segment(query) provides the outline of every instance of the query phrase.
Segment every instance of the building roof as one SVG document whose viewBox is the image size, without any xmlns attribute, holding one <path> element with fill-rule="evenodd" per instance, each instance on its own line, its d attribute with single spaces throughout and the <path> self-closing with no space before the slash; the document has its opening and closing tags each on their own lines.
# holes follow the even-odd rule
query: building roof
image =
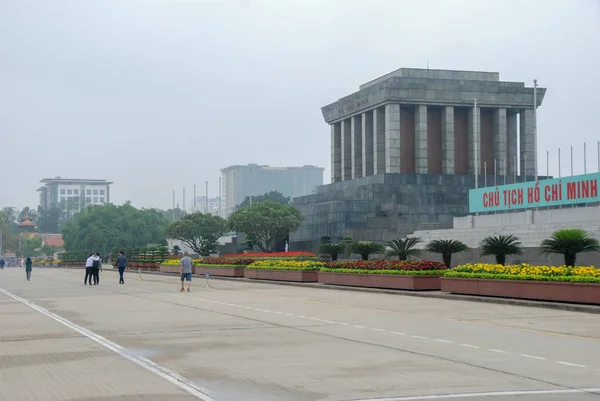
<svg viewBox="0 0 600 401">
<path fill-rule="evenodd" d="M 234 165 L 226 167 L 221 169 L 221 172 L 225 172 L 230 170 L 239 169 L 243 169 L 254 168 L 264 170 L 277 170 L 281 171 L 292 170 L 313 169 L 324 170 L 324 168 L 313 165 L 296 166 L 280 167 L 272 167 L 268 165 L 246 164 L 248 165 Z"/>
<path fill-rule="evenodd" d="M 44 234 L 43 237 L 43 244 L 50 246 L 53 246 L 61 248 L 64 247 L 64 242 L 61 234 Z"/>
</svg>

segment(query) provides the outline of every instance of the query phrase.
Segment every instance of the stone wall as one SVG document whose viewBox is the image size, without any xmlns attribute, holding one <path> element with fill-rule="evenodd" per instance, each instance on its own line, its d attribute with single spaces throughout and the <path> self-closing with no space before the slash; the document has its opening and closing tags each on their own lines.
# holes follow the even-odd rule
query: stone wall
<svg viewBox="0 0 600 401">
<path fill-rule="evenodd" d="M 333 241 L 338 241 L 348 234 L 356 240 L 386 241 L 403 237 L 418 229 L 450 228 L 454 217 L 468 214 L 468 189 L 473 187 L 474 177 L 463 175 L 411 174 L 381 174 L 332 184 L 319 187 L 316 194 L 295 198 L 292 203 L 300 209 L 307 219 L 301 228 L 290 236 L 291 249 L 313 250 L 321 235 L 330 235 Z"/>
</svg>

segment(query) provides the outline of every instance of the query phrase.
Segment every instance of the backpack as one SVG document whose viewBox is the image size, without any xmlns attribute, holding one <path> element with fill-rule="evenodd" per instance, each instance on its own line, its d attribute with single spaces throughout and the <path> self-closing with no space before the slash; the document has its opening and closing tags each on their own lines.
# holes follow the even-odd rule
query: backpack
<svg viewBox="0 0 600 401">
<path fill-rule="evenodd" d="M 92 266 L 94 268 L 99 268 L 99 262 L 98 260 L 94 260 Z"/>
</svg>

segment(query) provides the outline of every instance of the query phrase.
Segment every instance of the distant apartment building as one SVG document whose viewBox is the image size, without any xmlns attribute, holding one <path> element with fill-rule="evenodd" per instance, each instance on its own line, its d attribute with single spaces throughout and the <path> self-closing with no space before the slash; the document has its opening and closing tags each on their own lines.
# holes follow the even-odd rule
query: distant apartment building
<svg viewBox="0 0 600 401">
<path fill-rule="evenodd" d="M 195 206 L 193 210 L 194 212 L 208 213 L 219 216 L 220 215 L 222 216 L 225 209 L 225 204 L 222 199 L 220 199 L 217 197 L 208 199 L 208 203 L 206 200 L 206 196 L 199 196 L 195 198 Z"/>
<path fill-rule="evenodd" d="M 66 179 L 57 177 L 55 178 L 46 178 L 39 181 L 45 185 L 36 190 L 40 193 L 40 206 L 44 209 L 48 209 L 54 206 L 58 207 L 78 210 L 89 205 L 98 205 L 110 203 L 110 185 L 113 183 L 103 179 Z"/>
<path fill-rule="evenodd" d="M 235 209 L 248 196 L 262 195 L 271 191 L 278 191 L 287 197 L 294 198 L 311 194 L 318 186 L 323 185 L 323 176 L 324 168 L 315 166 L 289 167 L 272 167 L 264 165 L 250 164 L 248 165 L 237 165 L 228 167 L 221 170 L 222 178 L 222 190 L 224 206 L 223 218 L 229 216 Z"/>
</svg>

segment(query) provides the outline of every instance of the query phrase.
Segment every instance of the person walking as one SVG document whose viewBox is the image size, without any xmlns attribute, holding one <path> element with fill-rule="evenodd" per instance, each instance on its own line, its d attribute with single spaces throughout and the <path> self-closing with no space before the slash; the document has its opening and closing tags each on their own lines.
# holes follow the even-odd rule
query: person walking
<svg viewBox="0 0 600 401">
<path fill-rule="evenodd" d="M 187 292 L 190 292 L 190 289 L 192 277 L 192 259 L 188 256 L 188 252 L 185 252 L 183 257 L 180 262 L 181 283 L 181 287 L 180 292 L 185 292 L 184 285 L 184 280 L 187 281 Z"/>
<path fill-rule="evenodd" d="M 96 261 L 96 257 L 92 252 L 87 259 L 86 262 L 85 266 L 86 272 L 84 280 L 84 285 L 88 285 L 88 277 L 89 279 L 89 284 L 91 287 L 92 283 L 92 280 L 94 275 L 93 272 L 94 261 Z"/>
<path fill-rule="evenodd" d="M 2 258 L 0 258 L 0 269 L 4 269 L 5 264 L 5 260 Z"/>
<path fill-rule="evenodd" d="M 101 268 L 101 257 L 99 253 L 97 252 L 95 256 L 96 258 L 93 262 L 93 277 L 94 285 L 98 285 L 99 283 L 99 272 Z"/>
<path fill-rule="evenodd" d="M 25 264 L 26 274 L 27 279 L 29 282 L 31 278 L 32 266 L 32 261 L 30 257 L 27 257 Z"/>
<path fill-rule="evenodd" d="M 119 273 L 119 284 L 124 284 L 124 272 L 127 266 L 127 260 L 125 256 L 124 255 L 123 251 L 120 251 L 117 260 L 117 265 Z"/>
</svg>

